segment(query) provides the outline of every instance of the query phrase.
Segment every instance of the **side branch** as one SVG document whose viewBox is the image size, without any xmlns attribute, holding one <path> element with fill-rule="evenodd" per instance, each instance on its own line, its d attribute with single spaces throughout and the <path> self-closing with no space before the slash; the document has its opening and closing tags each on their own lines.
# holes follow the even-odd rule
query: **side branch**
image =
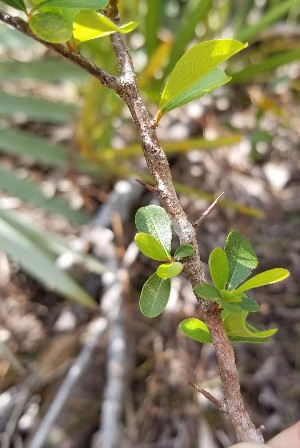
<svg viewBox="0 0 300 448">
<path fill-rule="evenodd" d="M 12 27 L 18 31 L 40 43 L 44 46 L 52 50 L 66 59 L 74 63 L 79 66 L 84 70 L 99 80 L 101 84 L 118 92 L 120 86 L 120 82 L 118 78 L 111 75 L 104 70 L 95 65 L 79 54 L 71 51 L 65 46 L 60 44 L 55 44 L 44 41 L 40 39 L 35 35 L 31 31 L 28 25 L 25 21 L 18 17 L 14 17 L 7 13 L 0 11 L 0 21 Z"/>
</svg>

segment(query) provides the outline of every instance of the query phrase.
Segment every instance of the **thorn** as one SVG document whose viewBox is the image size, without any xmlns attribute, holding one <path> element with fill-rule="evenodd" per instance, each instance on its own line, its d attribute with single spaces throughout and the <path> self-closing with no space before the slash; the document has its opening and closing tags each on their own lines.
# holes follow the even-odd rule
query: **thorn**
<svg viewBox="0 0 300 448">
<path fill-rule="evenodd" d="M 220 200 L 224 194 L 224 192 L 222 192 L 216 199 L 207 209 L 200 217 L 197 221 L 195 221 L 194 225 L 196 228 L 200 226 L 207 218 L 217 205 Z"/>
<path fill-rule="evenodd" d="M 143 181 L 139 179 L 135 178 L 135 182 L 136 181 L 145 188 L 152 192 L 156 194 L 158 193 L 158 191 L 157 187 L 151 185 L 146 183 Z"/>
<path fill-rule="evenodd" d="M 188 381 L 188 385 L 189 383 L 196 391 L 200 393 L 206 398 L 213 404 L 221 411 L 224 412 L 224 407 L 222 402 L 214 397 L 211 393 L 197 386 L 197 385 L 190 381 Z"/>
</svg>

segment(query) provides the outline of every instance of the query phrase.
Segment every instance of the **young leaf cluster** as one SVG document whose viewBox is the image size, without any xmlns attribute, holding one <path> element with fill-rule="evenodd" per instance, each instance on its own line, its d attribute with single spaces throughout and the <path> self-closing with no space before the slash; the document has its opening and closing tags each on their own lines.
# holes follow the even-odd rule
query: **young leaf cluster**
<svg viewBox="0 0 300 448">
<path fill-rule="evenodd" d="M 228 336 L 231 341 L 257 343 L 266 342 L 278 329 L 269 329 L 264 331 L 260 331 L 255 328 L 246 321 L 248 314 L 252 312 L 256 312 L 260 310 L 258 303 L 247 295 L 248 290 L 284 280 L 290 274 L 286 269 L 276 268 L 258 274 L 248 279 L 253 269 L 257 267 L 258 261 L 254 251 L 249 242 L 238 231 L 232 231 L 227 238 L 224 250 L 219 247 L 215 248 L 210 255 L 209 260 L 209 265 L 210 275 L 213 281 L 213 285 L 206 283 L 196 285 L 194 288 L 195 293 L 200 297 L 209 301 L 216 302 L 222 310 L 221 315 L 224 327 Z M 185 320 L 180 323 L 180 329 L 189 337 L 203 343 L 211 342 L 210 332 L 205 323 L 197 319 L 191 318 Z"/>
<path fill-rule="evenodd" d="M 3 0 L 3 2 L 19 10 L 23 11 L 27 15 L 29 27 L 36 36 L 45 41 L 52 43 L 58 43 L 73 42 L 70 46 L 76 48 L 80 43 L 108 35 L 115 32 L 127 33 L 133 30 L 137 25 L 134 21 L 119 27 L 107 17 L 98 11 L 108 6 L 109 0 L 32 0 L 34 7 L 28 12 L 24 0 Z"/>
<path fill-rule="evenodd" d="M 135 242 L 142 253 L 155 261 L 165 262 L 159 266 L 156 271 L 145 283 L 140 296 L 140 308 L 142 313 L 148 317 L 157 317 L 165 308 L 169 299 L 171 287 L 171 283 L 170 279 L 181 273 L 183 269 L 183 264 L 179 261 L 192 254 L 195 249 L 190 245 L 182 245 L 178 247 L 173 256 L 171 254 L 172 232 L 172 224 L 167 214 L 163 208 L 155 205 L 150 205 L 139 209 L 136 214 L 135 219 L 136 226 L 139 232 L 135 238 Z"/>
</svg>

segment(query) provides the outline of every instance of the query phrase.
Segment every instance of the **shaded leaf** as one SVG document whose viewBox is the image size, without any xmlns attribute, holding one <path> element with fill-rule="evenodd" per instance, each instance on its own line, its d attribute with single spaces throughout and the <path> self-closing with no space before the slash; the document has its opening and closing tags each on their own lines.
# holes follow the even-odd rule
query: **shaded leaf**
<svg viewBox="0 0 300 448">
<path fill-rule="evenodd" d="M 194 288 L 195 293 L 201 297 L 204 297 L 205 299 L 215 301 L 221 298 L 218 290 L 213 286 L 209 284 L 205 283 L 203 283 L 196 285 Z"/>
<path fill-rule="evenodd" d="M 137 22 L 130 22 L 122 26 L 118 26 L 107 17 L 94 11 L 80 11 L 76 16 L 74 20 L 73 27 L 73 34 L 76 39 L 80 42 L 82 42 L 97 38 L 106 36 L 115 32 L 128 33 L 137 27 Z"/>
<path fill-rule="evenodd" d="M 271 329 L 260 331 L 248 324 L 245 321 L 248 314 L 245 310 L 244 312 L 234 314 L 228 313 L 223 322 L 226 332 L 228 336 L 230 341 L 245 342 L 260 343 L 268 341 L 269 337 L 276 333 L 277 329 Z"/>
<path fill-rule="evenodd" d="M 143 254 L 148 257 L 154 260 L 159 261 L 166 261 L 171 259 L 170 255 L 160 243 L 158 240 L 151 235 L 147 233 L 138 233 L 135 237 L 135 241 L 138 247 Z"/>
<path fill-rule="evenodd" d="M 212 342 L 212 341 L 209 329 L 203 321 L 193 318 L 189 318 L 184 320 L 179 324 L 179 329 L 187 336 L 192 339 L 202 343 L 208 343 Z"/>
<path fill-rule="evenodd" d="M 176 259 L 181 259 L 189 256 L 193 254 L 194 252 L 194 247 L 191 245 L 189 245 L 185 244 L 187 245 L 182 245 L 177 248 L 175 252 L 174 257 Z"/>
<path fill-rule="evenodd" d="M 225 250 L 227 257 L 229 265 L 229 270 L 227 282 L 227 289 L 234 289 L 238 286 L 249 276 L 251 272 L 257 265 L 258 261 L 255 253 L 250 243 L 237 231 L 233 231 L 229 233 L 226 241 Z"/>
<path fill-rule="evenodd" d="M 242 300 L 240 296 L 242 295 L 238 294 L 235 294 L 231 291 L 223 290 L 219 290 L 220 296 L 221 294 L 222 301 L 224 301 L 227 303 L 232 303 L 241 302 Z"/>
<path fill-rule="evenodd" d="M 228 274 L 229 269 L 227 256 L 225 252 L 222 248 L 218 247 L 211 252 L 209 259 L 209 263 L 210 275 L 216 288 L 219 289 L 224 289 L 226 285 Z"/>
<path fill-rule="evenodd" d="M 147 280 L 143 287 L 141 294 L 139 303 L 141 312 L 146 316 L 151 318 L 159 315 L 165 308 L 168 302 L 170 294 L 171 284 L 170 279 L 163 279 L 157 276 L 156 272 Z"/>
<path fill-rule="evenodd" d="M 39 12 L 29 17 L 29 25 L 34 34 L 41 39 L 51 43 L 63 43 L 67 41 L 71 38 L 73 29 L 72 21 L 66 16 L 59 14 L 51 12 Z"/>
<path fill-rule="evenodd" d="M 27 12 L 26 7 L 24 1 L 25 0 L 2 0 L 3 2 L 4 3 L 14 8 L 22 11 L 26 13 Z"/>
<path fill-rule="evenodd" d="M 248 280 L 238 288 L 235 291 L 239 293 L 255 288 L 263 286 L 281 281 L 287 278 L 290 274 L 287 269 L 279 268 L 273 268 L 275 269 L 268 270 L 256 275 Z"/>
<path fill-rule="evenodd" d="M 251 312 L 256 312 L 260 311 L 260 307 L 258 303 L 253 299 L 245 295 L 242 298 L 242 302 L 239 304 L 240 308 L 246 311 Z"/>
<path fill-rule="evenodd" d="M 161 207 L 154 205 L 150 205 L 148 206 L 139 208 L 135 216 L 135 223 L 138 230 L 140 232 L 151 234 L 154 238 L 158 240 L 165 249 L 167 253 L 170 253 L 171 249 L 172 231 L 171 226 L 171 222 L 165 210 Z"/>
<path fill-rule="evenodd" d="M 247 46 L 235 40 L 227 39 L 220 40 L 212 40 L 196 45 L 187 51 L 177 63 L 173 70 L 162 94 L 159 106 L 159 110 L 161 114 L 186 103 L 204 94 L 203 91 L 207 92 L 212 90 L 216 86 L 228 81 L 225 74 L 220 70 L 215 70 L 217 66 Z M 201 85 L 201 80 L 205 81 Z"/>
<path fill-rule="evenodd" d="M 183 269 L 183 265 L 179 262 L 171 262 L 173 263 L 163 264 L 159 266 L 156 272 L 159 277 L 162 278 L 171 278 L 176 276 L 181 273 Z"/>
</svg>

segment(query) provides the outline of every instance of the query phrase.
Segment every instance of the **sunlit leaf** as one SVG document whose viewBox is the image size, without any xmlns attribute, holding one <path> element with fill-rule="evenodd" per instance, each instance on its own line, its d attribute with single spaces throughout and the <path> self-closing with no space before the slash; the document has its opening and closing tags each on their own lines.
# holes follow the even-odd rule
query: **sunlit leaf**
<svg viewBox="0 0 300 448">
<path fill-rule="evenodd" d="M 164 279 L 167 278 L 172 278 L 176 276 L 182 272 L 183 268 L 183 267 L 182 263 L 178 262 L 171 262 L 173 263 L 168 263 L 160 265 L 157 270 L 156 272 L 159 277 Z"/>
<path fill-rule="evenodd" d="M 208 300 L 216 301 L 216 300 L 220 299 L 220 295 L 217 289 L 213 286 L 209 284 L 205 283 L 203 283 L 196 285 L 194 288 L 195 293 L 201 297 L 203 297 Z"/>
<path fill-rule="evenodd" d="M 173 70 L 162 94 L 159 106 L 159 112 L 162 114 L 181 105 L 185 104 L 200 96 L 210 91 L 217 86 L 223 84 L 228 81 L 226 75 L 220 70 L 215 68 L 220 64 L 247 46 L 240 42 L 229 39 L 222 39 L 220 40 L 212 40 L 196 45 L 187 51 L 177 63 Z"/>
<path fill-rule="evenodd" d="M 210 332 L 206 325 L 203 321 L 193 318 L 189 318 L 184 320 L 179 324 L 179 329 L 187 336 L 192 339 L 202 343 L 208 343 L 212 342 Z"/>
<path fill-rule="evenodd" d="M 51 12 L 40 12 L 30 16 L 29 25 L 34 34 L 41 39 L 51 43 L 63 43 L 69 40 L 72 35 L 72 21 L 66 16 Z"/>
<path fill-rule="evenodd" d="M 268 341 L 269 337 L 276 333 L 277 329 L 271 329 L 260 331 L 256 329 L 250 325 L 245 321 L 248 314 L 246 311 L 239 313 L 228 313 L 223 322 L 228 337 L 230 341 L 245 342 L 260 343 Z"/>
<path fill-rule="evenodd" d="M 279 268 L 273 268 L 275 269 L 268 270 L 256 275 L 248 280 L 243 284 L 235 290 L 238 294 L 239 293 L 255 288 L 263 286 L 281 281 L 287 278 L 290 274 L 287 269 Z"/>
<path fill-rule="evenodd" d="M 82 42 L 93 39 L 106 36 L 115 32 L 126 33 L 130 32 L 137 27 L 137 22 L 130 22 L 122 26 L 118 26 L 107 17 L 94 11 L 80 11 L 76 16 L 74 20 L 73 27 L 73 34 L 76 39 L 80 42 Z"/>
<path fill-rule="evenodd" d="M 229 233 L 227 238 L 225 248 L 225 252 L 227 256 L 229 265 L 229 270 L 227 282 L 227 289 L 234 289 L 238 286 L 249 276 L 251 272 L 257 265 L 258 261 L 255 253 L 250 243 L 237 231 L 233 231 Z"/>
<path fill-rule="evenodd" d="M 165 249 L 167 253 L 171 253 L 171 245 L 172 235 L 171 222 L 165 210 L 161 207 L 154 205 L 150 205 L 148 206 L 139 208 L 135 216 L 135 223 L 137 228 L 139 232 L 151 234 Z"/>
<path fill-rule="evenodd" d="M 171 259 L 170 255 L 155 237 L 150 234 L 146 233 L 138 233 L 135 238 L 135 242 L 142 253 L 146 256 L 157 261 L 166 261 Z"/>
<path fill-rule="evenodd" d="M 242 301 L 241 296 L 241 294 L 233 294 L 233 292 L 231 291 L 223 290 L 219 290 L 220 296 L 221 294 L 222 301 L 224 301 L 227 303 L 233 303 L 240 302 Z"/>
<path fill-rule="evenodd" d="M 146 316 L 151 318 L 159 315 L 165 308 L 168 302 L 170 294 L 171 284 L 170 279 L 163 279 L 157 276 L 156 272 L 147 280 L 143 287 L 141 294 L 139 303 L 141 312 Z"/>
<path fill-rule="evenodd" d="M 214 284 L 217 289 L 224 289 L 226 285 L 227 278 L 229 269 L 227 256 L 224 250 L 217 246 L 211 253 L 209 259 L 209 264 L 210 274 Z"/>
</svg>

